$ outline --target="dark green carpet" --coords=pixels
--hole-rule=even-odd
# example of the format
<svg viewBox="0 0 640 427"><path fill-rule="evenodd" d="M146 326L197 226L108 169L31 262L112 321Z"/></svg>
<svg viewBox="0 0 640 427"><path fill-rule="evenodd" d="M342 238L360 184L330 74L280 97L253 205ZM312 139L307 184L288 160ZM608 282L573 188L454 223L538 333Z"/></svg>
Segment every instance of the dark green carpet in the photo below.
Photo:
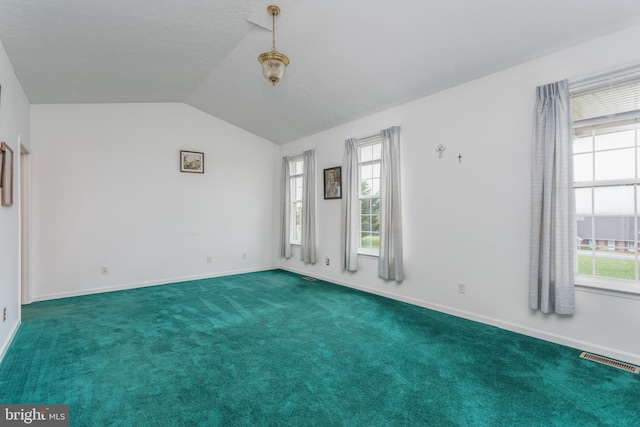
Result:
<svg viewBox="0 0 640 427"><path fill-rule="evenodd" d="M23 307L23 323L0 368L0 403L70 403L72 426L181 426L185 425L317 426L442 426L446 425L527 426L640 426L640 376L580 359L579 351L506 331L320 281L309 282L294 274L278 270L36 303Z"/></svg>

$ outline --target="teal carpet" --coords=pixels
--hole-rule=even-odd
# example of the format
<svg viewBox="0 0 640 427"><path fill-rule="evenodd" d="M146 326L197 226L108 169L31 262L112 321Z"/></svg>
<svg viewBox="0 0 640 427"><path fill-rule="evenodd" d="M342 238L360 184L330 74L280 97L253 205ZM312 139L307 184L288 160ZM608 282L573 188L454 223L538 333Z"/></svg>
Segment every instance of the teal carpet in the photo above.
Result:
<svg viewBox="0 0 640 427"><path fill-rule="evenodd" d="M0 368L0 403L70 403L72 426L445 426L640 426L640 376L580 359L579 351L321 281L309 282L292 273L277 270L36 303L23 307L23 323Z"/></svg>

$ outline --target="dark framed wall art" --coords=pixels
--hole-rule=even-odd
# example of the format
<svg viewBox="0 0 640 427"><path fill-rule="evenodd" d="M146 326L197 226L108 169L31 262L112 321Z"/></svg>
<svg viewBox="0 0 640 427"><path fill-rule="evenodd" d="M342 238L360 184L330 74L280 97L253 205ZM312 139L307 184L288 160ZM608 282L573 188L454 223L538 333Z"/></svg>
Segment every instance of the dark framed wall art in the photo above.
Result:
<svg viewBox="0 0 640 427"><path fill-rule="evenodd" d="M2 187L1 192L1 202L2 206L13 206L13 173L14 169L13 164L14 160L13 151L5 142L0 142L0 186Z"/></svg>
<svg viewBox="0 0 640 427"><path fill-rule="evenodd" d="M324 200L333 199L341 199L341 167L336 167L324 169Z"/></svg>
<svg viewBox="0 0 640 427"><path fill-rule="evenodd" d="M204 153L191 151L181 150L180 153L180 172L199 173L204 173Z"/></svg>

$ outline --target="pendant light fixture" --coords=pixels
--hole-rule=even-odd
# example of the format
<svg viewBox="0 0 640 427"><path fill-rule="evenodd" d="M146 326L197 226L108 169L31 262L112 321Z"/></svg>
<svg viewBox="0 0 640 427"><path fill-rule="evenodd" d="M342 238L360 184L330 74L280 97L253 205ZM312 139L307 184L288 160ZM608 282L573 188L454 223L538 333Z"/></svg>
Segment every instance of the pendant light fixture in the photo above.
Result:
<svg viewBox="0 0 640 427"><path fill-rule="evenodd" d="M262 71L265 78L272 83L273 86L283 78L285 70L289 63L289 58L285 55L277 51L275 47L275 18L280 12L280 7L273 5L267 7L267 12L272 15L272 50L259 55L258 60L262 67Z"/></svg>

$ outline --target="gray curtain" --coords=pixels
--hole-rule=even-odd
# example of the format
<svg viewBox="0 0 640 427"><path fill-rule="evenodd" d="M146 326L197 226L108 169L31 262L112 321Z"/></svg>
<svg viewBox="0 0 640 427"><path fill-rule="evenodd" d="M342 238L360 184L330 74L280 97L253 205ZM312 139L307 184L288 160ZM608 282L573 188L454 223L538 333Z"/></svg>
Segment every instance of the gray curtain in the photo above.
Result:
<svg viewBox="0 0 640 427"><path fill-rule="evenodd" d="M291 209L290 182L290 166L288 157L283 157L282 162L282 172L281 195L281 222L280 245L280 257L291 258L290 231L290 213Z"/></svg>
<svg viewBox="0 0 640 427"><path fill-rule="evenodd" d="M573 314L575 310L574 301L574 261L576 248L575 235L575 207L573 189L573 170L571 126L568 81L563 81L538 87L537 92L534 122L532 176L532 208L530 254L529 307L546 313Z"/></svg>
<svg viewBox="0 0 640 427"><path fill-rule="evenodd" d="M358 271L358 233L360 225L359 212L359 181L358 158L358 152L355 139L352 138L345 141L345 152L342 169L342 214L341 253L342 269L349 271Z"/></svg>
<svg viewBox="0 0 640 427"><path fill-rule="evenodd" d="M402 219L400 181L400 127L396 126L382 131L381 173L380 194L380 250L378 266L378 276L387 280L403 281Z"/></svg>
<svg viewBox="0 0 640 427"><path fill-rule="evenodd" d="M315 154L314 150L308 150L303 152L303 193L302 197L301 244L301 258L303 262L315 264L316 260L315 205Z"/></svg>

